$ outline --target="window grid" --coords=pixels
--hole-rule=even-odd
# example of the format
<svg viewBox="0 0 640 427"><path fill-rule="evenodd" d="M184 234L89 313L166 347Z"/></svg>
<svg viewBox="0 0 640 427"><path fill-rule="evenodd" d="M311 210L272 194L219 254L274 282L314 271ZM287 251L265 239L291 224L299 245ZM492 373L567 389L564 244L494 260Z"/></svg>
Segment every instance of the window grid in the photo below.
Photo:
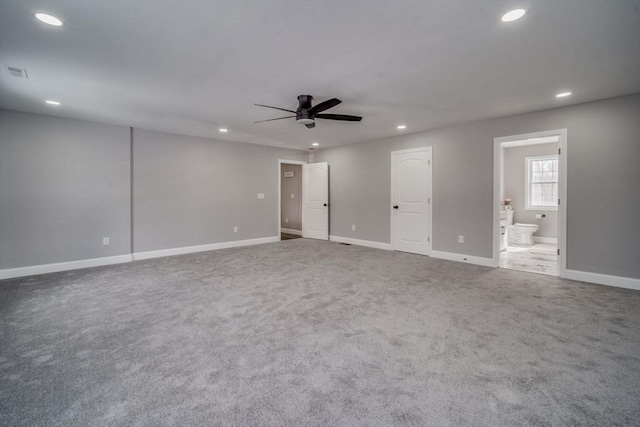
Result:
<svg viewBox="0 0 640 427"><path fill-rule="evenodd" d="M528 158L528 180L527 184L528 188L528 208L542 207L547 208L557 208L558 192L558 156L546 157Z"/></svg>

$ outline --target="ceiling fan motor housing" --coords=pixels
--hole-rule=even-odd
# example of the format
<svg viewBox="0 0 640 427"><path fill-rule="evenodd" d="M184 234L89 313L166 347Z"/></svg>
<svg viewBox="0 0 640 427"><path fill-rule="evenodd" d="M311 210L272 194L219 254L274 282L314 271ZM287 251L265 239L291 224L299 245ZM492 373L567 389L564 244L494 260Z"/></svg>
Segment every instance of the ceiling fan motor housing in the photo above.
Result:
<svg viewBox="0 0 640 427"><path fill-rule="evenodd" d="M311 107L311 102L313 98L311 95L299 95L297 98L299 102L299 106L296 112L296 122L304 124L309 124L314 123L314 118L310 115L308 111Z"/></svg>

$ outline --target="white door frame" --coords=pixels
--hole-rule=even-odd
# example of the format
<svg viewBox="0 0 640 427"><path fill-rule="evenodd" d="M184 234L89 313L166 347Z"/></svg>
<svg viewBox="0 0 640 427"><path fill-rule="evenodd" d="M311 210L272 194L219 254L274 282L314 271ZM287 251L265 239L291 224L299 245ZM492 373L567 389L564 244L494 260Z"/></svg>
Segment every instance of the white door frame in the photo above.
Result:
<svg viewBox="0 0 640 427"><path fill-rule="evenodd" d="M560 204L558 207L558 248L560 252L558 260L558 275L562 278L566 277L567 237L567 140L567 129L552 130L494 138L494 154L493 169L494 175L493 180L494 184L493 195L493 265L499 268L500 254L500 234L499 230L500 202L500 189L503 164L504 148L500 145L505 142L552 136L558 136L560 180L559 191Z"/></svg>
<svg viewBox="0 0 640 427"><path fill-rule="evenodd" d="M432 197L433 199L432 188L433 150L431 146L423 147L401 150L391 151L390 155L391 173L391 180L393 180L393 164L394 154L405 154L426 151L428 160L427 167L427 176L428 180L427 187L427 198L428 202L427 211L428 215L427 226L427 233L428 237L427 246L427 251L426 255L431 256L432 252ZM391 249L395 251L394 238L394 211L393 207L394 201L394 187L391 181L391 195L389 208L390 210L390 240Z"/></svg>
<svg viewBox="0 0 640 427"><path fill-rule="evenodd" d="M303 165L308 163L304 161L285 160L283 159L278 159L278 205L278 238L280 241L282 232L281 221L281 206L282 202L281 198L282 196L281 192L282 190L281 186L282 182L282 164L286 164ZM304 216L302 216L301 225L304 220ZM302 204L302 198L301 201Z"/></svg>

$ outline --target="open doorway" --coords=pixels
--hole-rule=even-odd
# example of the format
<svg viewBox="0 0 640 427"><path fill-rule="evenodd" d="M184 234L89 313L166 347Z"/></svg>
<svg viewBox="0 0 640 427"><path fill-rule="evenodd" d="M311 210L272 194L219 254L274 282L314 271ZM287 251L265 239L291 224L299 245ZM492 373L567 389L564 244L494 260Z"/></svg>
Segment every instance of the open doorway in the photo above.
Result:
<svg viewBox="0 0 640 427"><path fill-rule="evenodd" d="M565 241L566 219L566 203L562 204L566 194L566 130L557 130L495 138L494 143L494 262L498 267L564 277L566 266Z"/></svg>
<svg viewBox="0 0 640 427"><path fill-rule="evenodd" d="M302 168L303 162L281 160L279 163L279 187L280 199L279 197L280 208L279 223L281 240L288 240L302 237Z"/></svg>

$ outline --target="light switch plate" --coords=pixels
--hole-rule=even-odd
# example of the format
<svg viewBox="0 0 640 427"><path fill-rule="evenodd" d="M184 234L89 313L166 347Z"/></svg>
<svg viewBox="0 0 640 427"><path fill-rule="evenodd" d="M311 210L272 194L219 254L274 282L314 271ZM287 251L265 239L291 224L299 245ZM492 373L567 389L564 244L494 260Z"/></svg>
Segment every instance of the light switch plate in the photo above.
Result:
<svg viewBox="0 0 640 427"><path fill-rule="evenodd" d="M264 193L258 193L258 199L264 199L265 197Z"/></svg>

